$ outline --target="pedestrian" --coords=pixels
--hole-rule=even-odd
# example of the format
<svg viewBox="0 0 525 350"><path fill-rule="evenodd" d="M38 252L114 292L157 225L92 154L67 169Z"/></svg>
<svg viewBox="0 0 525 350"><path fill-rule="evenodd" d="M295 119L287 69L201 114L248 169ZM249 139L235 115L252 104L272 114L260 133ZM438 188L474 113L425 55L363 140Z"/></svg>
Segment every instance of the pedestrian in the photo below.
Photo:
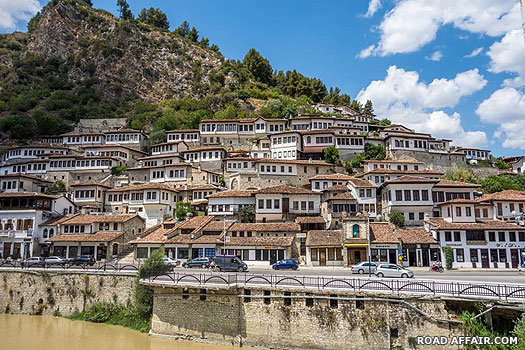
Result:
<svg viewBox="0 0 525 350"><path fill-rule="evenodd" d="M115 258L113 262L113 263L116 267L119 263L118 257L115 257Z"/></svg>

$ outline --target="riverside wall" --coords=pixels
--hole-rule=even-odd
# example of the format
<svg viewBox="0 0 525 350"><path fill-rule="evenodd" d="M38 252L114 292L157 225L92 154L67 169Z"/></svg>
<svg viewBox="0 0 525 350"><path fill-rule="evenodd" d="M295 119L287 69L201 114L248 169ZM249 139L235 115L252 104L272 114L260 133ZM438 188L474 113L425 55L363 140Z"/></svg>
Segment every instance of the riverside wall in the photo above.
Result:
<svg viewBox="0 0 525 350"><path fill-rule="evenodd" d="M134 274L120 274L112 272L100 272L88 271L84 272L66 271L9 270L3 269L0 273L0 312L5 313L43 315L69 315L77 311L81 311L92 304L100 302L115 302L125 304L131 301L133 294Z"/></svg>
<svg viewBox="0 0 525 350"><path fill-rule="evenodd" d="M373 300L361 299L362 295L332 291L313 291L310 295L301 290L281 288L265 289L207 289L155 286L152 326L151 334L232 345L276 349L343 349L429 349L433 348L415 344L418 336L462 336L462 326L454 322L456 314L448 309L446 301L436 298L404 298L402 302L377 298ZM458 349L452 346L444 346L440 349ZM453 320L450 322L436 319Z"/></svg>

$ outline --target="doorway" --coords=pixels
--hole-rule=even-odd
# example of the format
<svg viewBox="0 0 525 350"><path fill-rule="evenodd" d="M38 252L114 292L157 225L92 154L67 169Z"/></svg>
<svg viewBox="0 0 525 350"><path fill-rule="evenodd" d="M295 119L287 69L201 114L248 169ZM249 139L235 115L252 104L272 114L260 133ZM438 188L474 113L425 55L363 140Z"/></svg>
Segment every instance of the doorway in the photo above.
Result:
<svg viewBox="0 0 525 350"><path fill-rule="evenodd" d="M488 249L481 249L481 260L482 268L489 268L489 262Z"/></svg>
<svg viewBox="0 0 525 350"><path fill-rule="evenodd" d="M518 268L519 264L519 251L516 249L512 249L510 250L511 254L511 260L512 268Z"/></svg>
<svg viewBox="0 0 525 350"><path fill-rule="evenodd" d="M430 266L429 253L429 249L426 248L421 250L422 256L422 266Z"/></svg>
<svg viewBox="0 0 525 350"><path fill-rule="evenodd" d="M388 252L389 258L389 263L393 264L397 264L396 254L396 250L394 249L389 249L389 254Z"/></svg>
<svg viewBox="0 0 525 350"><path fill-rule="evenodd" d="M273 249L271 250L270 251L270 265L272 265L277 262L278 257L277 254L277 250Z"/></svg>
<svg viewBox="0 0 525 350"><path fill-rule="evenodd" d="M414 249L409 249L408 254L409 262L409 266L417 266L417 259L416 250Z"/></svg>
<svg viewBox="0 0 525 350"><path fill-rule="evenodd" d="M362 261L361 250L355 250L354 253L354 263L357 264L361 263Z"/></svg>
<svg viewBox="0 0 525 350"><path fill-rule="evenodd" d="M319 265L322 266L326 266L326 249L320 249L319 252Z"/></svg>

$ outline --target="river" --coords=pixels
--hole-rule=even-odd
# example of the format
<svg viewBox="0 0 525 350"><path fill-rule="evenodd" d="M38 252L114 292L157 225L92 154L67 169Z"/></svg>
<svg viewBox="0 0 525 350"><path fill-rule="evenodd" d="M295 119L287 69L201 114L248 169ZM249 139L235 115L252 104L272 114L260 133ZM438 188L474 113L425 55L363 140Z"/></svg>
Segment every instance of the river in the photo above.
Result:
<svg viewBox="0 0 525 350"><path fill-rule="evenodd" d="M231 350L239 348L209 344L151 337L146 334L122 327L78 321L73 321L60 317L0 314L0 349L11 350L25 349L76 350L194 350Z"/></svg>

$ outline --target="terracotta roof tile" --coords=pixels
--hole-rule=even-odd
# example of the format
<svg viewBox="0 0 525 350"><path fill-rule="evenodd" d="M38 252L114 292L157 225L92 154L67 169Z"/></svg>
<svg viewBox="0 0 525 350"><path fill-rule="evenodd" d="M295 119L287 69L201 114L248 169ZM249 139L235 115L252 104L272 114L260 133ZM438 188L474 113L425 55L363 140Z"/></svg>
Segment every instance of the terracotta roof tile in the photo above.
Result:
<svg viewBox="0 0 525 350"><path fill-rule="evenodd" d="M254 246L258 247L263 246L272 246L287 247L292 245L294 238L292 237L230 237L229 242L224 244L225 247L232 246Z"/></svg>
<svg viewBox="0 0 525 350"><path fill-rule="evenodd" d="M414 176L407 175L386 181L385 184L390 184L401 183L399 184L408 183L437 183L441 180L437 179L433 179L424 177L420 177Z"/></svg>
<svg viewBox="0 0 525 350"><path fill-rule="evenodd" d="M92 234L63 234L52 237L47 240L49 242L109 242L114 240L123 235L123 233L118 231L102 231Z"/></svg>
<svg viewBox="0 0 525 350"><path fill-rule="evenodd" d="M260 189L257 193L262 194L303 194L316 195L314 194L320 195L320 193L299 187L291 186L284 184L286 185L282 185Z"/></svg>
<svg viewBox="0 0 525 350"><path fill-rule="evenodd" d="M437 204L439 205L456 204L473 204L477 203L476 200L467 199L459 198L455 198L457 199L452 199L442 203Z"/></svg>
<svg viewBox="0 0 525 350"><path fill-rule="evenodd" d="M0 175L0 178L13 178L18 177L30 179L42 182L51 183L53 182L39 177L37 176L19 173L12 173L14 174Z"/></svg>
<svg viewBox="0 0 525 350"><path fill-rule="evenodd" d="M414 228L410 228L398 229L395 231L395 235L399 239L405 244L437 244L438 242L422 227L418 227Z"/></svg>
<svg viewBox="0 0 525 350"><path fill-rule="evenodd" d="M295 222L299 224L326 224L326 223L325 219L321 216L300 216L295 219Z"/></svg>
<svg viewBox="0 0 525 350"><path fill-rule="evenodd" d="M525 191L508 190L504 190L504 191L497 192L490 194L485 194L481 197L477 198L477 201L481 202L497 200L502 201L525 201Z"/></svg>
<svg viewBox="0 0 525 350"><path fill-rule="evenodd" d="M316 175L316 176L310 178L310 182L312 180L349 180L353 178L352 176L344 174L338 173L335 174L320 175Z"/></svg>
<svg viewBox="0 0 525 350"><path fill-rule="evenodd" d="M334 165L333 164L322 161L308 160L291 160L280 159L262 158L258 158L254 160L254 163L269 163L288 164L307 165L326 166L330 167L334 167Z"/></svg>
<svg viewBox="0 0 525 350"><path fill-rule="evenodd" d="M200 231L221 231L221 232L233 225L235 223L232 221L211 221L204 226L200 228Z"/></svg>
<svg viewBox="0 0 525 350"><path fill-rule="evenodd" d="M138 238L134 240L129 242L133 244L148 243L165 243L169 234L175 230L174 228L167 229L163 228L163 224L159 224L152 227L148 229Z"/></svg>
<svg viewBox="0 0 525 350"><path fill-rule="evenodd" d="M312 230L307 232L306 246L315 247L325 246L338 247L343 247L343 234L341 230Z"/></svg>
<svg viewBox="0 0 525 350"><path fill-rule="evenodd" d="M376 188L377 186L376 184L368 180L361 179L357 178L353 178L348 180L348 182L352 185L357 188L369 187Z"/></svg>
<svg viewBox="0 0 525 350"><path fill-rule="evenodd" d="M424 221L429 223L433 227L437 229L445 229L474 230L488 230L492 229L496 230L500 229L515 230L519 230L524 231L525 227L509 222L498 220L479 220L474 223L451 223L441 218L429 218Z"/></svg>
<svg viewBox="0 0 525 350"><path fill-rule="evenodd" d="M196 216L182 222L177 225L177 229L194 230L199 228L207 224L215 218L212 216Z"/></svg>
<svg viewBox="0 0 525 350"><path fill-rule="evenodd" d="M457 181L450 180L444 179L440 179L440 181L433 186L438 187L471 187L476 188L481 187L481 185L472 183Z"/></svg>
<svg viewBox="0 0 525 350"><path fill-rule="evenodd" d="M251 191L233 190L229 190L225 191L222 191L206 196L206 198L237 198L241 197L246 198L253 197L255 193L255 191Z"/></svg>
<svg viewBox="0 0 525 350"><path fill-rule="evenodd" d="M429 169L413 170L406 170L390 169L378 168L376 169L370 170L370 171L359 174L360 177L364 176L368 174L386 174L384 175L393 174L400 174L421 175L436 175L440 176L444 174L443 173L436 170Z"/></svg>
<svg viewBox="0 0 525 350"><path fill-rule="evenodd" d="M0 193L0 198L11 198L32 197L37 197L49 199L56 199L62 196L58 195L49 195L41 193L33 192L3 192L5 193Z"/></svg>
<svg viewBox="0 0 525 350"><path fill-rule="evenodd" d="M63 221L62 224L66 225L79 224L105 223L123 223L135 218L139 218L144 221L138 214L105 214L101 215L91 214L81 214L79 215L75 215L70 218Z"/></svg>
<svg viewBox="0 0 525 350"><path fill-rule="evenodd" d="M355 198L349 190L348 192L340 193L334 196L332 196L326 199L327 201L336 200L355 200Z"/></svg>
<svg viewBox="0 0 525 350"><path fill-rule="evenodd" d="M397 228L391 223L380 222L376 223L370 223L370 227L371 243L398 243L398 239L394 234L394 230Z"/></svg>
<svg viewBox="0 0 525 350"><path fill-rule="evenodd" d="M335 185L322 190L324 192L343 192L348 191L348 189L347 185Z"/></svg>
<svg viewBox="0 0 525 350"><path fill-rule="evenodd" d="M72 187L81 186L99 186L107 188L112 188L112 186L100 182L94 181L86 181L84 182L80 182L69 185Z"/></svg>

